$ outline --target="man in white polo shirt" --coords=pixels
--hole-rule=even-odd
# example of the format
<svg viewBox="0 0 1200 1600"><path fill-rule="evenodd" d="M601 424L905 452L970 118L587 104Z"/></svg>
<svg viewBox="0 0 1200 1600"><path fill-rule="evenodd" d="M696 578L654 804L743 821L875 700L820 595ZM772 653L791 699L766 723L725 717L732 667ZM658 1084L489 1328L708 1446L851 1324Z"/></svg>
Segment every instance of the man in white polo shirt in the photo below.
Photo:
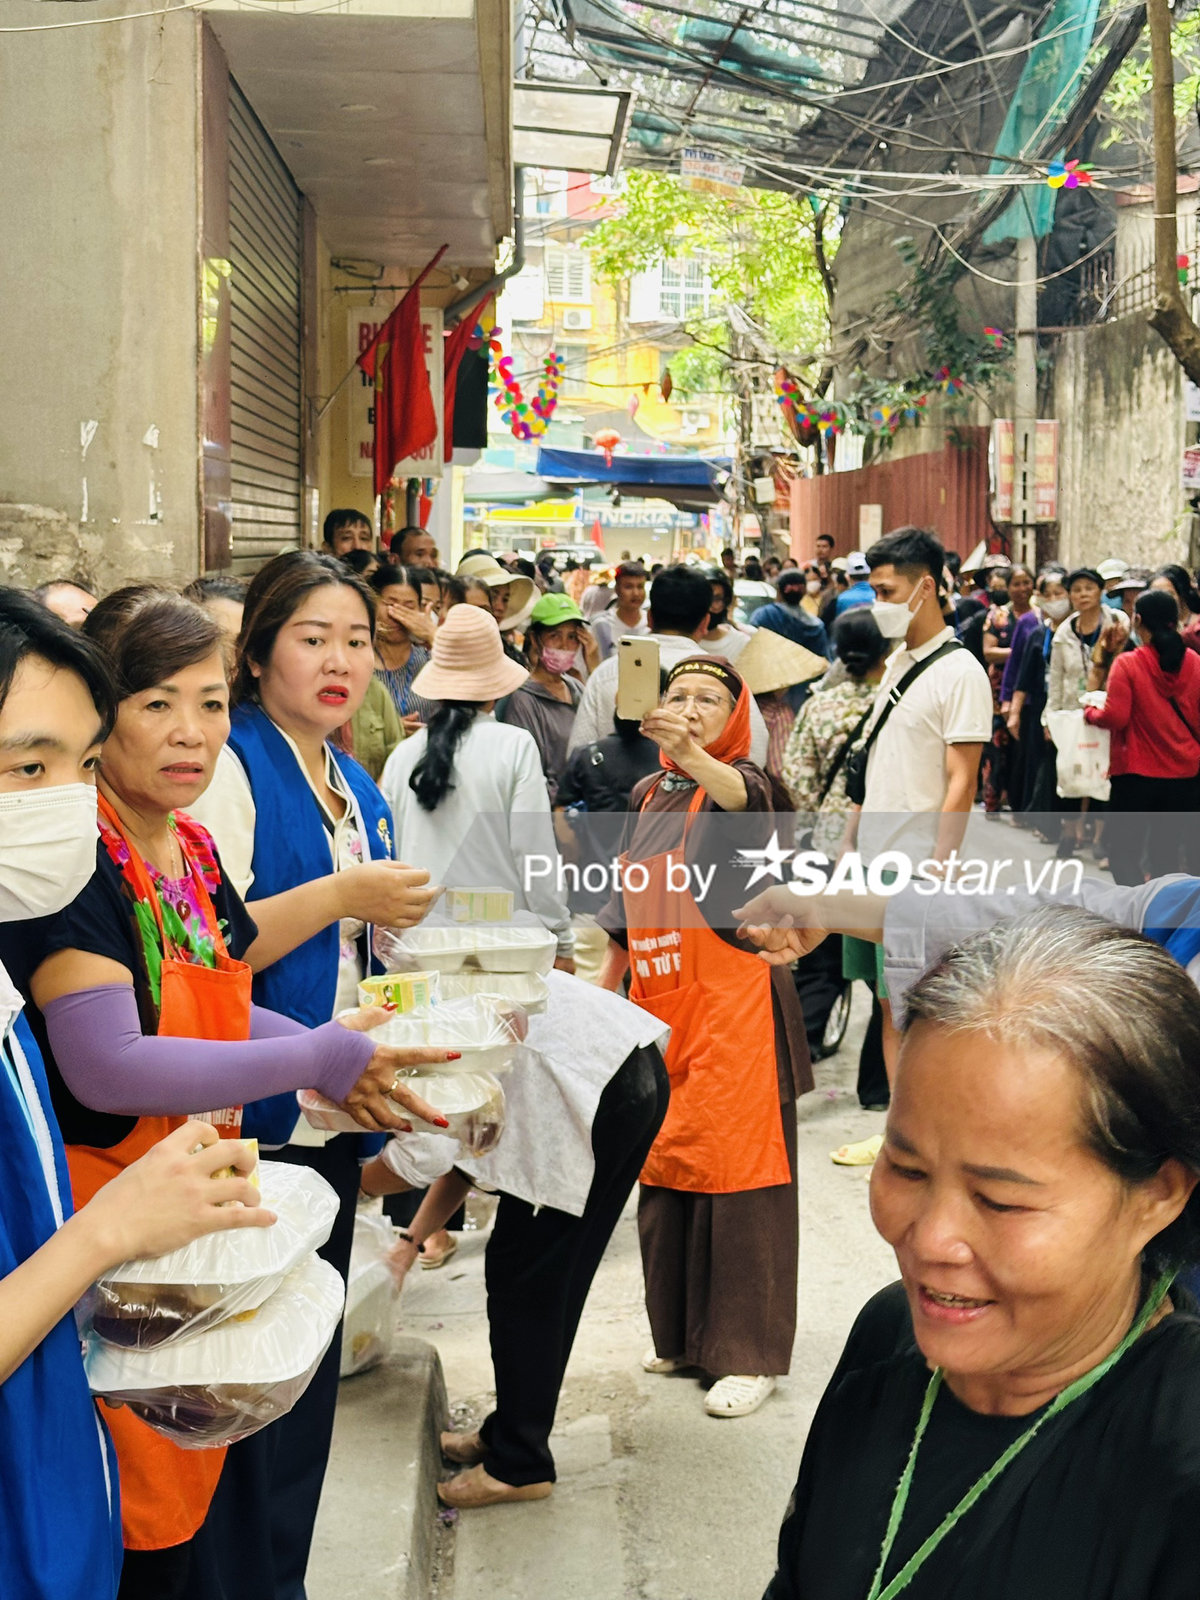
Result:
<svg viewBox="0 0 1200 1600"><path fill-rule="evenodd" d="M904 851L915 864L923 860L945 861L963 842L968 815L975 801L982 750L991 737L993 707L991 687L985 669L944 624L940 595L946 552L933 533L905 526L885 536L865 553L875 598L871 611L884 637L899 643L887 662L875 704L859 745L869 744L862 805L849 819L846 842L868 861L886 851ZM898 1046L883 979L882 948L849 937L843 941L843 975L871 982L881 1007L883 1057L889 1083ZM844 1164L870 1164L881 1142L878 1137L839 1149L833 1159ZM904 679L922 662L929 663L905 685Z"/></svg>
<svg viewBox="0 0 1200 1600"><path fill-rule="evenodd" d="M961 843L966 817L975 800L981 755L992 729L992 695L987 673L968 649L954 646L954 632L944 624L940 596L945 551L933 533L907 526L889 534L872 546L866 556L875 598L872 613L885 638L903 641L888 660L864 741L879 727L870 748L858 836L859 847L871 856L913 833L907 820L918 815L939 814L940 821L916 828L913 842L940 860ZM887 712L891 694L918 663L935 658L907 687Z"/></svg>

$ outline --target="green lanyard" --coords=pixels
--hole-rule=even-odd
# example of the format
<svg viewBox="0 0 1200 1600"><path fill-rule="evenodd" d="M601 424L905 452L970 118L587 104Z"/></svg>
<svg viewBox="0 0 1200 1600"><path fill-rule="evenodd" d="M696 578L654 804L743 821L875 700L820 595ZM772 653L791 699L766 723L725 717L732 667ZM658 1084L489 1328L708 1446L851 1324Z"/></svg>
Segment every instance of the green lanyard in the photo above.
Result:
<svg viewBox="0 0 1200 1600"><path fill-rule="evenodd" d="M1142 1310L1124 1339L1105 1359L1058 1394L1043 1414L1016 1440L977 1481L884 1589L881 1580L904 1514L913 1479L918 1451L943 1380L943 1369L935 1369L928 1384L908 1459L895 1494L878 1564L867 1600L892 1600L903 1591L936 1548L1040 1430L1042 1426L1099 1382L1115 1365L1138 1338L1163 1303L1175 1275L1168 1272L1157 1280Z"/></svg>

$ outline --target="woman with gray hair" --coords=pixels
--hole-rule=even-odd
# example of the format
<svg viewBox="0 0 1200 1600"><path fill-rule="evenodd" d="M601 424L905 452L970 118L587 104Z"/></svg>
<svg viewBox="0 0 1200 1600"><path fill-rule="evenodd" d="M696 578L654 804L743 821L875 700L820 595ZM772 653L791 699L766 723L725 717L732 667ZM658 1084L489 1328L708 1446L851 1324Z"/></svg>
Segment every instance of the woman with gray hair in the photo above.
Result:
<svg viewBox="0 0 1200 1600"><path fill-rule="evenodd" d="M901 1281L877 1294L861 1312L812 1424L767 1600L1186 1600L1200 1591L1200 1318L1173 1275L1200 1256L1200 996L1171 956L1147 939L1078 910L1053 907L988 929L950 951L912 988L883 1151L870 1178L873 1222L896 1252Z"/></svg>

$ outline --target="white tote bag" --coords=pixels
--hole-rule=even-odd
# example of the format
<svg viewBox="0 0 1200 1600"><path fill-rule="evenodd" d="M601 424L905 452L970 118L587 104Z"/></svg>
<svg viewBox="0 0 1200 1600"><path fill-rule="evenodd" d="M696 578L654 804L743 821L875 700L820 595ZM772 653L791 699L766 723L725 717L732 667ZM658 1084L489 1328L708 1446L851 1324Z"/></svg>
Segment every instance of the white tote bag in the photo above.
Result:
<svg viewBox="0 0 1200 1600"><path fill-rule="evenodd" d="M1046 719L1049 735L1056 748L1057 793L1060 797L1108 800L1110 795L1109 767L1110 757L1110 735L1109 730L1086 723L1082 709L1069 709L1047 713Z"/></svg>

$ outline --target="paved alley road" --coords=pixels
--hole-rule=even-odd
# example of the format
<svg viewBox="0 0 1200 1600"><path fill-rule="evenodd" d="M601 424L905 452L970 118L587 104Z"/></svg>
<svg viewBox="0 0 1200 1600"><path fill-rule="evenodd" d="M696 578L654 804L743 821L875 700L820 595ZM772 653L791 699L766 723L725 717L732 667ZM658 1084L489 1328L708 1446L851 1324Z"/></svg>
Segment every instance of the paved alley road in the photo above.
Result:
<svg viewBox="0 0 1200 1600"><path fill-rule="evenodd" d="M806 1428L853 1317L866 1297L894 1276L892 1258L869 1225L866 1173L832 1166L827 1153L840 1142L879 1130L882 1117L859 1110L853 1089L858 1044L865 1021L864 991L859 985L855 1019L841 1054L817 1066L818 1089L800 1104L801 1258L799 1324L791 1375L755 1416L727 1422L706 1417L695 1378L646 1376L639 1359L649 1346L633 1202L628 1206L593 1287L564 1387L554 1444L560 1482L551 1500L465 1514L452 1537L452 1567L439 1586L437 1600L756 1600L771 1573L774 1539L796 1471ZM402 1301L404 1331L437 1343L456 1417L482 1418L491 1381L482 1269L486 1234L466 1234L456 1258L442 1271L415 1274Z"/></svg>

